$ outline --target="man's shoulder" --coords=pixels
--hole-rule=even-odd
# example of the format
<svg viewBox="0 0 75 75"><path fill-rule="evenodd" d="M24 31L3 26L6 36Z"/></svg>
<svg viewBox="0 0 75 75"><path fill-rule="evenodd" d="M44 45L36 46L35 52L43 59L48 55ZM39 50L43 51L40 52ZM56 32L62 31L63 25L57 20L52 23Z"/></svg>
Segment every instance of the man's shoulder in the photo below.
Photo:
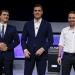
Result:
<svg viewBox="0 0 75 75"><path fill-rule="evenodd" d="M12 25L8 24L6 25L9 27L15 29L16 27Z"/></svg>
<svg viewBox="0 0 75 75"><path fill-rule="evenodd" d="M28 21L24 24L29 24L33 22L35 20L31 20L29 21Z"/></svg>
<svg viewBox="0 0 75 75"><path fill-rule="evenodd" d="M42 21L46 23L51 23L46 20L42 19Z"/></svg>
<svg viewBox="0 0 75 75"><path fill-rule="evenodd" d="M51 23L45 20L42 20L42 21L45 27L46 26L47 27L51 27Z"/></svg>
<svg viewBox="0 0 75 75"><path fill-rule="evenodd" d="M68 30L69 28L69 26L65 27L61 30Z"/></svg>

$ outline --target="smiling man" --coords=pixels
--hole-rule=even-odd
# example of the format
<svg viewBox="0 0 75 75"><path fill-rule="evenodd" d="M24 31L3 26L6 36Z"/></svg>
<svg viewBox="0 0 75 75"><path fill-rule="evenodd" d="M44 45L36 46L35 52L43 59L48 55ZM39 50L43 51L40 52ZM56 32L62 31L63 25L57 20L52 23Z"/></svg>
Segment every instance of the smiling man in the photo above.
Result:
<svg viewBox="0 0 75 75"><path fill-rule="evenodd" d="M60 36L59 46L58 55L58 59L57 60L59 65L61 65L62 62L62 65L62 75L70 75L70 72L73 64L74 71L75 69L75 11L70 11L68 15L68 18L69 26L64 28L64 30L63 28ZM64 54L62 58L62 61L61 60L61 54L63 47L64 49Z"/></svg>
<svg viewBox="0 0 75 75"><path fill-rule="evenodd" d="M25 23L23 31L22 36L21 42L22 46L25 56L25 64L24 75L32 75L33 70L35 65L35 61L36 63L37 71L38 75L45 75L46 67L46 62L48 58L48 48L52 45L53 41L53 35L51 25L50 23L42 19L43 11L43 9L41 5L37 4L36 4L33 9L34 19L35 20L30 21L26 23ZM48 42L45 40L48 39ZM27 44L26 42L27 40Z"/></svg>
<svg viewBox="0 0 75 75"><path fill-rule="evenodd" d="M19 39L18 33L15 26L10 25L7 23L9 19L9 11L7 10L1 10L0 13L0 75L2 75L2 67L4 67L4 71L5 75L13 75L13 67L14 53L14 49L19 43L20 42ZM13 41L14 39L14 43Z"/></svg>

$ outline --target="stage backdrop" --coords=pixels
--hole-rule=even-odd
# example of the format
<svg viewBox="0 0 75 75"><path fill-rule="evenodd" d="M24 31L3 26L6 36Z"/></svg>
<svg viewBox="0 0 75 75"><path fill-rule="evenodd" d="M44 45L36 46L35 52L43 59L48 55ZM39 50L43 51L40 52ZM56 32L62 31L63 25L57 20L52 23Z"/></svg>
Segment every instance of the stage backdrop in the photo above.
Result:
<svg viewBox="0 0 75 75"><path fill-rule="evenodd" d="M53 33L54 38L54 42L53 45L58 45L59 41L60 34L62 29L70 24L67 23L69 22L50 22L52 27L52 30L54 34ZM24 25L27 21L18 21L10 20L9 19L8 24L12 25L16 27L17 31L22 32ZM14 49L15 57L16 58L24 58L25 57L23 53L22 46L21 48L21 43ZM20 40L21 42L21 39L22 33L18 33ZM56 50L58 50L57 48ZM52 48L52 47L51 46L51 48Z"/></svg>
<svg viewBox="0 0 75 75"><path fill-rule="evenodd" d="M23 51L21 45L21 39L22 33L18 33L20 41L20 44L14 49L15 57L16 58L24 58L25 57L23 53ZM54 40L53 46L54 45L58 45L59 41L60 34L53 34ZM51 46L51 48L52 48L52 47ZM56 48L56 50L57 50L57 49Z"/></svg>

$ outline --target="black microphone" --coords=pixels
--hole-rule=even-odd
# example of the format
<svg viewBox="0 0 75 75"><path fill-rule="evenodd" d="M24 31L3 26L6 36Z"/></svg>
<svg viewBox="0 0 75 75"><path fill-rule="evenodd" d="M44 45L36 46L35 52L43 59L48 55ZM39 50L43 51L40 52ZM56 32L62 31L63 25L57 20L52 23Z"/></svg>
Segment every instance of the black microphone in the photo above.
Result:
<svg viewBox="0 0 75 75"><path fill-rule="evenodd" d="M74 33L74 32L73 31L73 33Z"/></svg>
<svg viewBox="0 0 75 75"><path fill-rule="evenodd" d="M35 28L38 29L38 27Z"/></svg>

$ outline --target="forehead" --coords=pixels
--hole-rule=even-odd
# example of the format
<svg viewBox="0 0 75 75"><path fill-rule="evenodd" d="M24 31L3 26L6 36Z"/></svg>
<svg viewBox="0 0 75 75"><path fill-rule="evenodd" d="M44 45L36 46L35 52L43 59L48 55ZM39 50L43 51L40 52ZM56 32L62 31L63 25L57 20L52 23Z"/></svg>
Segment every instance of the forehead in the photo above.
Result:
<svg viewBox="0 0 75 75"><path fill-rule="evenodd" d="M42 10L42 8L40 7L34 7L34 10Z"/></svg>
<svg viewBox="0 0 75 75"><path fill-rule="evenodd" d="M7 12L3 11L2 14L10 14Z"/></svg>
<svg viewBox="0 0 75 75"><path fill-rule="evenodd" d="M73 13L71 13L67 16L71 17L75 17L75 14Z"/></svg>

